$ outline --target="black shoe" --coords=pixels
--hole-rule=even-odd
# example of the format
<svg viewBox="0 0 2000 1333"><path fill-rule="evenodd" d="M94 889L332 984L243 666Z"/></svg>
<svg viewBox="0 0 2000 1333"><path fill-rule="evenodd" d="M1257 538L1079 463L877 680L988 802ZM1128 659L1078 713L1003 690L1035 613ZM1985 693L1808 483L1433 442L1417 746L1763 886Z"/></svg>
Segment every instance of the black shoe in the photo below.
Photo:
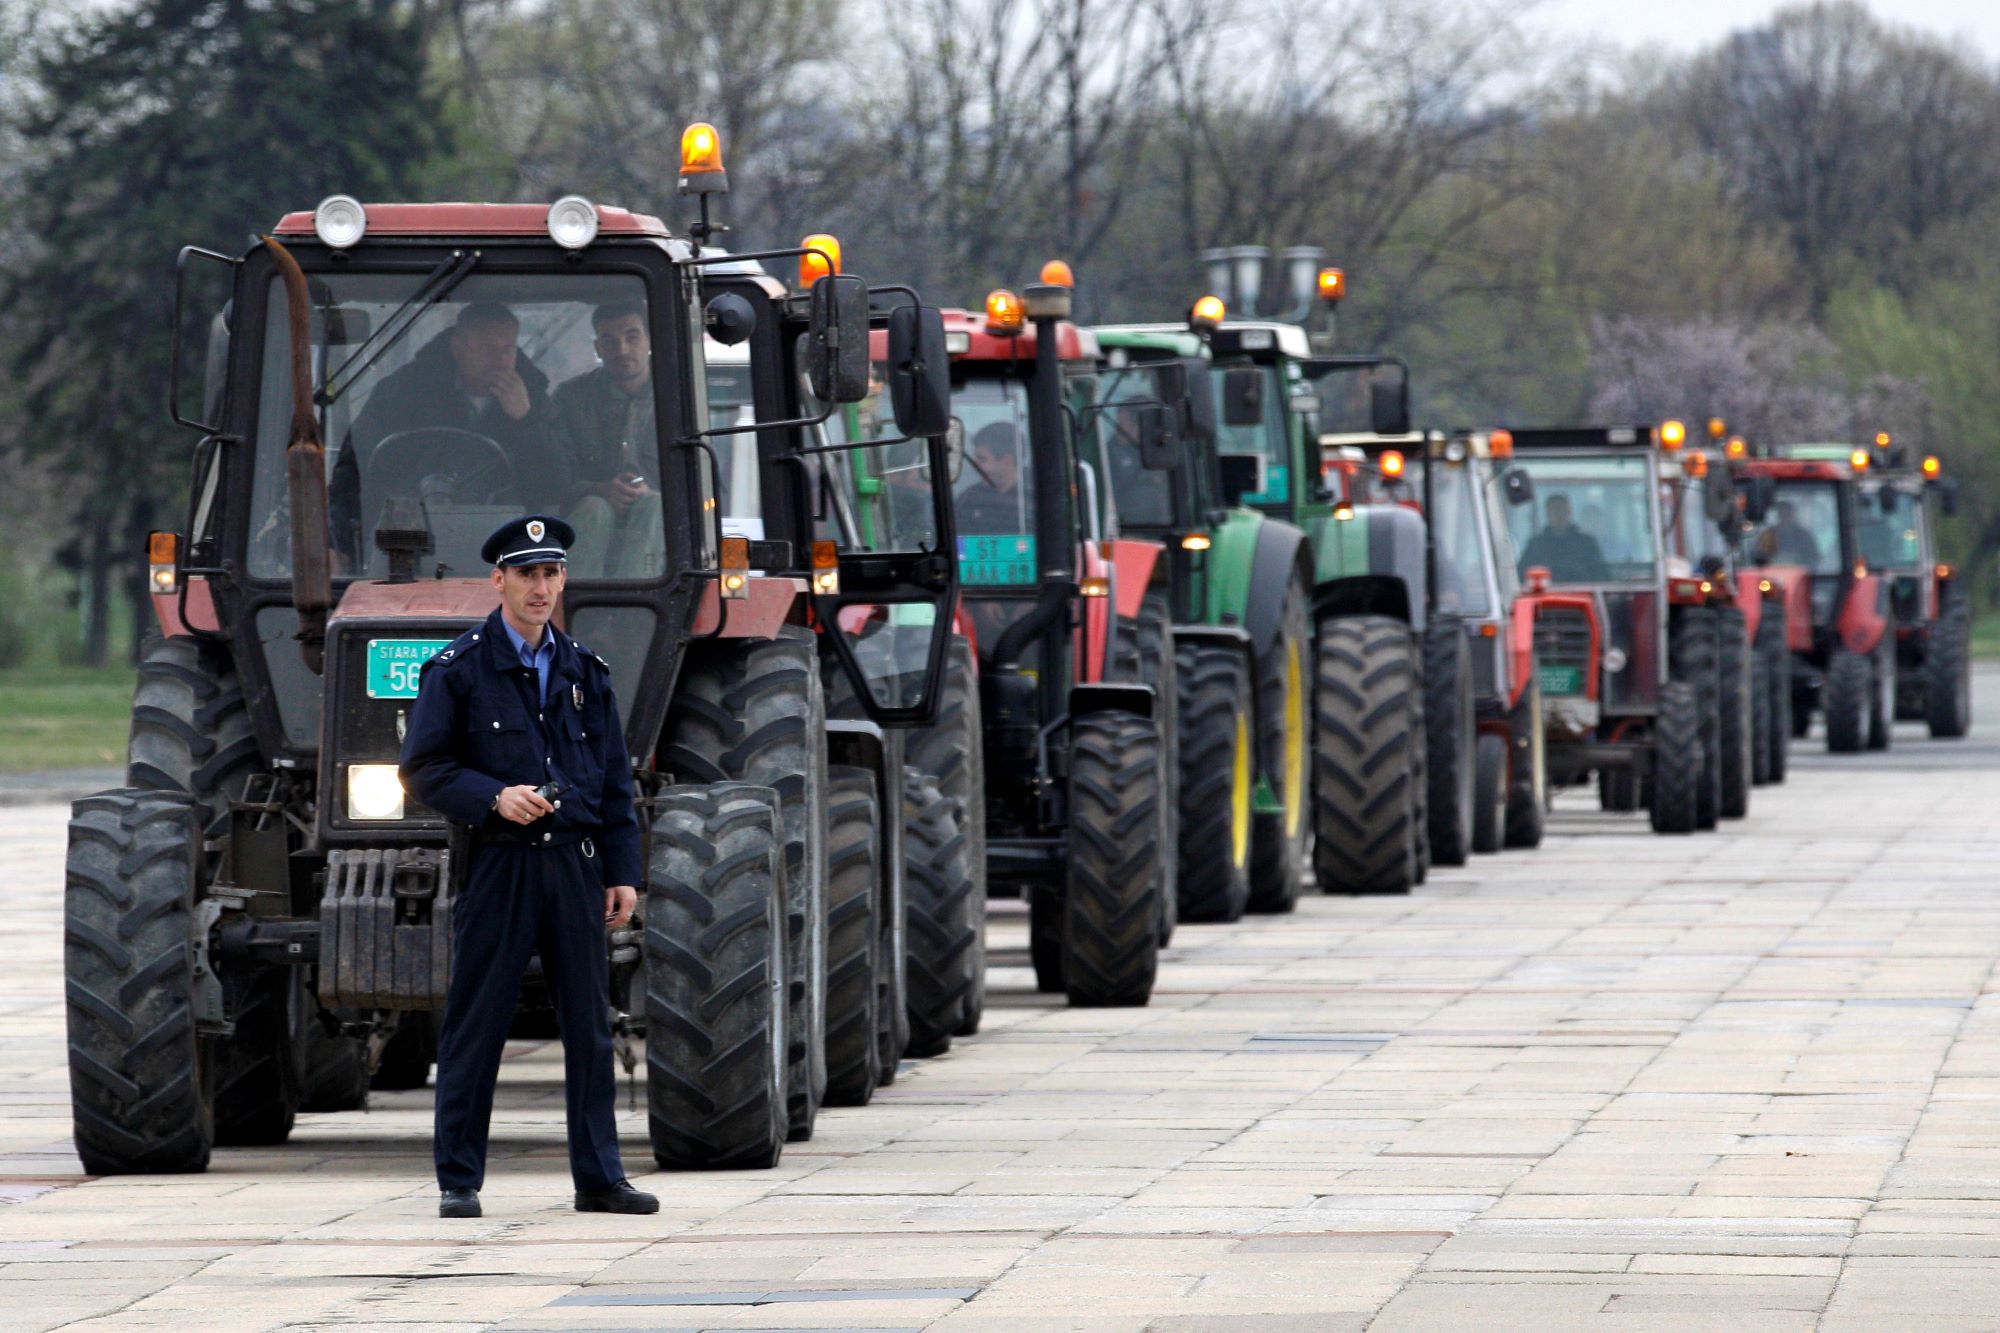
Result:
<svg viewBox="0 0 2000 1333"><path fill-rule="evenodd" d="M477 1189L463 1187L442 1190L439 1211L440 1218L479 1218L484 1216Z"/></svg>
<svg viewBox="0 0 2000 1333"><path fill-rule="evenodd" d="M597 1212L627 1214L655 1214L659 1207L657 1196L636 1190L628 1181L622 1181L605 1190L575 1192L574 1209L579 1212Z"/></svg>

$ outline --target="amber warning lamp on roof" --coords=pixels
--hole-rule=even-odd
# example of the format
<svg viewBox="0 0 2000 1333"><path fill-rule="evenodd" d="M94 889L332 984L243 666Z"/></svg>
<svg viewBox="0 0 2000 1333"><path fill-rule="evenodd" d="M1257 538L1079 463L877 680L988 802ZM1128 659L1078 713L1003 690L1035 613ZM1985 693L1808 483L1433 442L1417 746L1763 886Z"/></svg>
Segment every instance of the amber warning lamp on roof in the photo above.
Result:
<svg viewBox="0 0 2000 1333"><path fill-rule="evenodd" d="M842 272L842 254L840 242L831 234L817 233L805 237L801 243L803 252L799 262L800 287L809 289L822 277Z"/></svg>
<svg viewBox="0 0 2000 1333"><path fill-rule="evenodd" d="M1869 450L1858 448L1851 452L1849 461L1852 468L1859 473L1865 471L1870 467L1871 458Z"/></svg>
<svg viewBox="0 0 2000 1333"><path fill-rule="evenodd" d="M1707 423L1707 430L1709 437L1714 440L1722 440L1727 433L1727 424L1724 418L1718 417L1710 417Z"/></svg>
<svg viewBox="0 0 2000 1333"><path fill-rule="evenodd" d="M1739 459L1745 457L1748 451L1746 438L1739 436L1730 436L1727 442L1726 449L1727 456L1732 459Z"/></svg>
<svg viewBox="0 0 2000 1333"><path fill-rule="evenodd" d="M1019 299L1011 290L997 289L988 294L985 301L986 318L989 331L997 335L1010 336L1018 334L1022 331L1025 321L1025 312Z"/></svg>
<svg viewBox="0 0 2000 1333"><path fill-rule="evenodd" d="M1928 480L1940 478L1942 471L1941 459L1935 455L1926 455L1922 461L1921 468L1923 476Z"/></svg>
<svg viewBox="0 0 2000 1333"><path fill-rule="evenodd" d="M1040 281L1044 284L1075 288L1075 279L1071 267L1063 260L1058 259L1049 261L1041 268Z"/></svg>
<svg viewBox="0 0 2000 1333"><path fill-rule="evenodd" d="M1676 419L1669 419L1662 423L1658 430L1658 440L1662 447L1670 451L1679 450L1686 441L1686 428L1683 422Z"/></svg>
<svg viewBox="0 0 2000 1333"><path fill-rule="evenodd" d="M1404 476L1406 468L1405 456L1398 450L1387 450L1380 457L1380 468L1384 477L1393 480L1399 480Z"/></svg>
<svg viewBox="0 0 2000 1333"><path fill-rule="evenodd" d="M1189 320L1190 327L1198 332L1212 332L1226 319L1226 305L1219 296L1205 295L1196 301L1190 311Z"/></svg>
<svg viewBox="0 0 2000 1333"><path fill-rule="evenodd" d="M697 122L688 126L682 136L679 190L688 194L722 193L728 189L719 134L714 126L706 122Z"/></svg>
<svg viewBox="0 0 2000 1333"><path fill-rule="evenodd" d="M1338 268L1329 268L1320 269L1317 276L1317 293L1320 300L1329 304L1336 304L1345 298L1346 286L1344 271Z"/></svg>
<svg viewBox="0 0 2000 1333"><path fill-rule="evenodd" d="M1495 458L1511 458L1514 448L1514 439L1510 430L1501 427L1490 432L1488 438L1489 453Z"/></svg>

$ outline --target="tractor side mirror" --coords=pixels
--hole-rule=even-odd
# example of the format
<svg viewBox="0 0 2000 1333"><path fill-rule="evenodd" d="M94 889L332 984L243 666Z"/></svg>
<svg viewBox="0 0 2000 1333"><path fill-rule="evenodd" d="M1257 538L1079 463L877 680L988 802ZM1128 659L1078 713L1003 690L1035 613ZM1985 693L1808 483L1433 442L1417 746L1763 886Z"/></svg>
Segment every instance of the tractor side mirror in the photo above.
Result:
<svg viewBox="0 0 2000 1333"><path fill-rule="evenodd" d="M1401 375L1393 379L1374 377L1370 382L1370 410L1372 431L1378 435L1405 435L1411 431L1411 417L1408 378Z"/></svg>
<svg viewBox="0 0 2000 1333"><path fill-rule="evenodd" d="M1199 440L1210 441L1215 438L1217 424L1213 380L1205 363L1195 362L1194 373L1190 373L1188 361L1179 361L1185 386L1184 407L1184 428Z"/></svg>
<svg viewBox="0 0 2000 1333"><path fill-rule="evenodd" d="M1535 490L1532 478L1523 468L1511 468L1505 473L1503 482L1506 500L1510 505L1521 506L1532 503L1535 497Z"/></svg>
<svg viewBox="0 0 2000 1333"><path fill-rule="evenodd" d="M1734 488L1724 483L1720 483L1712 476L1703 488L1705 510L1710 521L1718 525L1726 536L1730 535L1733 526L1738 520L1737 496Z"/></svg>
<svg viewBox="0 0 2000 1333"><path fill-rule="evenodd" d="M1774 500L1775 480L1768 476L1754 475L1743 479L1741 491L1743 519L1751 525L1760 525L1766 520Z"/></svg>
<svg viewBox="0 0 2000 1333"><path fill-rule="evenodd" d="M1225 424L1234 427L1253 427L1261 424L1263 418L1264 377L1260 369L1254 366L1232 368L1225 372L1223 390L1223 417Z"/></svg>
<svg viewBox="0 0 2000 1333"><path fill-rule="evenodd" d="M824 403L854 403L866 398L869 391L868 293L865 281L853 275L830 274L820 277L810 290L806 354L806 369L813 394Z"/></svg>
<svg viewBox="0 0 2000 1333"><path fill-rule="evenodd" d="M1953 478L1947 478L1932 483L1937 489L1940 511L1945 516L1950 517L1957 513L1959 505L1959 492L1957 480Z"/></svg>
<svg viewBox="0 0 2000 1333"><path fill-rule="evenodd" d="M751 336L756 324L756 311L745 297L735 292L722 292L711 298L704 307L704 326L706 334L720 344L730 346L741 344Z"/></svg>
<svg viewBox="0 0 2000 1333"><path fill-rule="evenodd" d="M1222 453L1217 456L1221 494L1225 505L1233 507L1242 504L1247 496L1259 494L1265 489L1264 476L1265 459L1261 454L1247 453Z"/></svg>
<svg viewBox="0 0 2000 1333"><path fill-rule="evenodd" d="M950 409L949 361L941 310L929 306L898 306L890 312L888 332L888 379L893 416L899 433L917 438L944 434L954 421Z"/></svg>
<svg viewBox="0 0 2000 1333"><path fill-rule="evenodd" d="M1136 408L1137 420L1138 451L1142 467L1155 471L1172 471L1178 464L1179 435L1174 428L1174 411L1165 405L1153 404Z"/></svg>

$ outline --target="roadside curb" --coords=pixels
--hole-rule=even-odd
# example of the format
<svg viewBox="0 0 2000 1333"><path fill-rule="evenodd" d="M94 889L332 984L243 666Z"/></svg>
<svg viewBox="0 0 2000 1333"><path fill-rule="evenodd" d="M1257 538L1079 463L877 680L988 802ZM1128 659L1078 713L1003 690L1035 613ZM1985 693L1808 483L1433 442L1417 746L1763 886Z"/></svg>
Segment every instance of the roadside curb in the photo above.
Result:
<svg viewBox="0 0 2000 1333"><path fill-rule="evenodd" d="M68 804L83 797L122 786L125 778L120 769L60 769L41 773L0 775L0 808L53 804Z"/></svg>

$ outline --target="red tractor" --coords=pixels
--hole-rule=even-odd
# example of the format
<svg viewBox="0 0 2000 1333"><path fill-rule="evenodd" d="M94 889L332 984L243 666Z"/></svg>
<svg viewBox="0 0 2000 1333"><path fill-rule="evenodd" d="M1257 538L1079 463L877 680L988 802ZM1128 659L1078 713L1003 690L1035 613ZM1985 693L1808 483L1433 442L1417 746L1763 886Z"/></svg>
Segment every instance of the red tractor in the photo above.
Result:
<svg viewBox="0 0 2000 1333"><path fill-rule="evenodd" d="M1932 456L1915 469L1890 468L1886 435L1873 446L1791 444L1743 462L1738 483L1751 507L1750 545L1761 577L1787 589L1793 610L1789 683L1792 735L1805 735L1815 712L1824 714L1828 750L1839 753L1888 748L1898 716L1925 719L1934 737L1961 737L1969 727L1969 602L1953 567L1938 560L1931 531L1933 512L1955 509L1955 491Z"/></svg>
<svg viewBox="0 0 2000 1333"><path fill-rule="evenodd" d="M1159 542L1108 538L1100 526L1106 480L1079 458L1076 424L1094 409L1098 350L1091 335L1070 322L1071 288L1063 281L1043 281L1016 294L995 290L980 312L946 311L944 337L951 364L951 459L962 617L977 656L983 736L985 843L988 881L995 895L1020 894L1030 903L1033 964L1042 990L1064 990L1077 1005L1143 1005L1151 996L1160 945L1173 928L1173 628L1164 613L1167 565ZM1052 264L1045 277L1067 278Z"/></svg>

